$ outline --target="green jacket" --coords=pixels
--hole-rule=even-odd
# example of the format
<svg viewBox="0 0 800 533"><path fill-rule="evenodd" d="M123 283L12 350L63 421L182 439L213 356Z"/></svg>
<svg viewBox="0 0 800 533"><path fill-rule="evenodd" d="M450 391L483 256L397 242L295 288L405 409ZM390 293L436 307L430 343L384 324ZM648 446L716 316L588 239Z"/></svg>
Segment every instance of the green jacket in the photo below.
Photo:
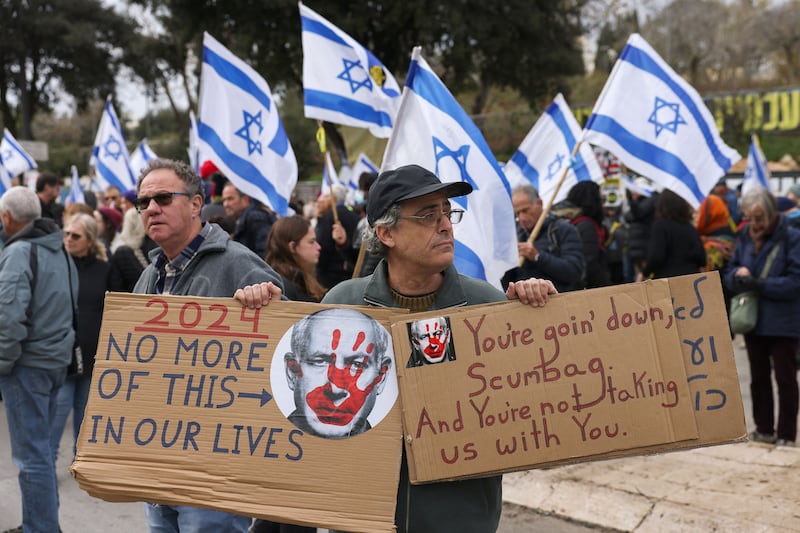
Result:
<svg viewBox="0 0 800 533"><path fill-rule="evenodd" d="M429 532L478 533L495 532L498 526L502 509L502 476L416 485L410 485L406 458L404 452L402 461L395 519L398 532L424 533ZM397 307L389 288L386 262L382 260L370 276L345 281L332 288L321 301L325 304L367 305L385 307ZM506 296L488 283L461 275L452 265L444 273L444 277L431 310L504 301Z"/></svg>

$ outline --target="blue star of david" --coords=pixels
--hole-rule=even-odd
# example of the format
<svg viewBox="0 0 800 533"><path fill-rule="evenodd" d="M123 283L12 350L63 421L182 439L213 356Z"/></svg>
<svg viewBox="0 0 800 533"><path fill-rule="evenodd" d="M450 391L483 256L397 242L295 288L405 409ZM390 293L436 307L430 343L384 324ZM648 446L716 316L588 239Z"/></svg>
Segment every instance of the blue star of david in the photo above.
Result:
<svg viewBox="0 0 800 533"><path fill-rule="evenodd" d="M561 170L565 156L561 154L557 154L553 160L549 163L548 168L548 173L544 180L548 181L551 180Z"/></svg>
<svg viewBox="0 0 800 533"><path fill-rule="evenodd" d="M120 142L113 136L109 135L106 141L103 145L105 152L105 156L110 157L117 161L122 154L122 146Z"/></svg>
<svg viewBox="0 0 800 533"><path fill-rule="evenodd" d="M670 103L658 97L656 97L653 111L648 119L648 122L654 124L656 138L665 129L675 134L678 126L687 122L680 116L678 103Z"/></svg>
<svg viewBox="0 0 800 533"><path fill-rule="evenodd" d="M13 157L13 153L11 149L7 149L5 153L1 154L0 155L0 160L3 160L7 161L9 160Z"/></svg>
<svg viewBox="0 0 800 533"><path fill-rule="evenodd" d="M365 87L368 91L372 91L372 81L369 73L365 70L360 61L353 61L343 58L344 70L336 77L348 82L350 86L351 94L355 94L361 87ZM356 73L360 71L363 75L363 79L359 81L353 78L353 69L356 69Z"/></svg>
<svg viewBox="0 0 800 533"><path fill-rule="evenodd" d="M434 147L434 152L436 160L436 166L435 173L439 176L439 162L448 157L452 158L455 162L460 172L460 180L468 183L472 186L474 190L478 190L478 186L469 175L466 168L467 157L470 149L470 145L464 145L454 150L445 145L440 139L432 136L432 140ZM453 200L466 209L467 207L467 197L454 198Z"/></svg>
<svg viewBox="0 0 800 533"><path fill-rule="evenodd" d="M235 132L235 135L243 139L247 142L248 156L253 154L253 152L258 152L259 155L263 155L261 142L258 140L263 130L261 111L254 115L249 113L245 110L243 110L243 126ZM255 136L255 140L251 135L251 126L255 125L257 129Z"/></svg>

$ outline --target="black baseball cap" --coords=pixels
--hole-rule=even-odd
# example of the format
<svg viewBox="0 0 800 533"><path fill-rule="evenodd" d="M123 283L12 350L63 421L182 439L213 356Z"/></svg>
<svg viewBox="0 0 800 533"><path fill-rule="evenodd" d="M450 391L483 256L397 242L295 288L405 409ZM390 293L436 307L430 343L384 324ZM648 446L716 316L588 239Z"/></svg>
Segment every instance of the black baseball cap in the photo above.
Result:
<svg viewBox="0 0 800 533"><path fill-rule="evenodd" d="M367 206L367 215L368 223L372 226L393 204L437 192L444 192L448 198L467 195L473 191L473 187L469 183L461 181L444 183L432 172L418 165L412 164L385 171L379 174L369 190Z"/></svg>

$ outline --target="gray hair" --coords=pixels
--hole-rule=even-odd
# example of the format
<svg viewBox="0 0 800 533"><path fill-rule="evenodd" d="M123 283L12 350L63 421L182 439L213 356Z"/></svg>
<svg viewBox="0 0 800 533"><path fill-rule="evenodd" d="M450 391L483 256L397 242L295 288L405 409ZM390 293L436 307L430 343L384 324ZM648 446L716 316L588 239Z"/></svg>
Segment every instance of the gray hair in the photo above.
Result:
<svg viewBox="0 0 800 533"><path fill-rule="evenodd" d="M41 204L39 198L36 193L27 187L23 186L14 186L7 190L0 198L0 213L7 212L16 223L23 224L27 224L36 219L41 217Z"/></svg>
<svg viewBox="0 0 800 533"><path fill-rule="evenodd" d="M381 226L392 228L396 226L400 219L400 205L396 203L387 209L384 215L377 219L372 227L368 225L364 230L362 238L362 246L366 246L366 250L370 253L383 257L387 255L389 248L384 245L379 239L375 230L376 227Z"/></svg>
<svg viewBox="0 0 800 533"><path fill-rule="evenodd" d="M199 194L205 202L205 191L200 176L187 164L181 161L166 159L156 158L150 160L141 172L137 182L136 190L138 195L143 179L150 173L156 170L165 169L173 172L185 183L186 191L192 197Z"/></svg>
<svg viewBox="0 0 800 533"><path fill-rule="evenodd" d="M531 201L531 202L535 203L540 197L538 191L534 185L528 184L524 184L518 186L513 189L512 194L519 193L523 193L527 195Z"/></svg>
<svg viewBox="0 0 800 533"><path fill-rule="evenodd" d="M338 184L333 184L330 189L331 193L334 203L338 203L345 202L347 197L347 189L344 185Z"/></svg>
<svg viewBox="0 0 800 533"><path fill-rule="evenodd" d="M771 221L778 211L775 197L765 187L754 187L744 194L741 200L741 208L743 212L748 212L755 207L760 206L764 211L767 221Z"/></svg>

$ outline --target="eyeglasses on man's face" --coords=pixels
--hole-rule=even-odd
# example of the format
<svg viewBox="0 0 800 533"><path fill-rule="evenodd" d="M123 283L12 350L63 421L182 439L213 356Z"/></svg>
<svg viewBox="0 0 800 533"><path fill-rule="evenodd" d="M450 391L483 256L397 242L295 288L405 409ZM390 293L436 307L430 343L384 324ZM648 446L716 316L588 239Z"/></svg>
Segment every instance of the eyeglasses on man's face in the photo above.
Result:
<svg viewBox="0 0 800 533"><path fill-rule="evenodd" d="M409 219L414 220L425 226L432 227L438 225L442 218L445 217L449 220L451 224L458 224L462 219L465 211L460 209L453 209L446 211L434 211L421 215L410 215L400 216L401 219Z"/></svg>
<svg viewBox="0 0 800 533"><path fill-rule="evenodd" d="M174 191L172 192L163 192L157 193L151 196L138 196L135 202L136 209L141 212L147 209L152 201L156 202L158 206L163 207L171 204L175 195L180 195L190 197L190 193Z"/></svg>

